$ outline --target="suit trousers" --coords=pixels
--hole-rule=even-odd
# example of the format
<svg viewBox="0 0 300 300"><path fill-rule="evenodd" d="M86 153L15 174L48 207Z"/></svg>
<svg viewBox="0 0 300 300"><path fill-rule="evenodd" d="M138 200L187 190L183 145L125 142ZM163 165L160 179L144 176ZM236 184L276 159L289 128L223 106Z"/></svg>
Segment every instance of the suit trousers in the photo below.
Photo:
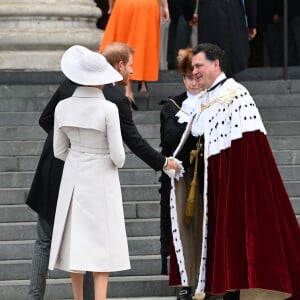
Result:
<svg viewBox="0 0 300 300"><path fill-rule="evenodd" d="M170 26L169 24L168 40L167 55L168 69L177 69L178 67L177 62L177 58L179 49L182 49L187 48L190 42L191 32L192 28L189 24L184 18L184 16L180 16L178 19L174 20L171 19Z"/></svg>
<svg viewBox="0 0 300 300"><path fill-rule="evenodd" d="M32 265L28 298L28 300L43 300L44 298L49 261L50 252L52 235L53 228L47 222L39 216L37 224L37 238L35 243L33 256L32 259ZM87 272L84 278L84 300L90 300L94 299L94 285L92 273Z"/></svg>
<svg viewBox="0 0 300 300"><path fill-rule="evenodd" d="M46 284L46 280L48 269L50 250L51 244L52 230L52 226L48 225L50 224L39 216L37 224L37 238L35 243L33 256L32 261L32 265L29 290L28 300L42 300L44 296Z"/></svg>

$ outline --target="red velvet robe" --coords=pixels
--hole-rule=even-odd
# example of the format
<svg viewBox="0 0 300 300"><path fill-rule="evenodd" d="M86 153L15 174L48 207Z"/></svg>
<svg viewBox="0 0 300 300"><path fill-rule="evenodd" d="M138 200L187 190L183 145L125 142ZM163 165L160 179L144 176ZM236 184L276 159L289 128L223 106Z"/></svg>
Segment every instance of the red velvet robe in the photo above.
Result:
<svg viewBox="0 0 300 300"><path fill-rule="evenodd" d="M292 300L300 300L300 229L268 142L261 118L253 100L245 88L230 78L218 91L219 97L209 106L194 118L192 132L195 136L204 134L206 171L204 186L204 208L203 233L202 260L199 272L199 278L196 293L224 294L229 290L240 289L241 293L240 299L250 291L254 292L253 300L269 291L279 291L277 295L268 294L262 299L287 299L292 295ZM170 268L170 281L174 284L182 284L184 273L177 254L181 250L179 245L173 240L172 250L174 244L177 260L171 253Z"/></svg>
<svg viewBox="0 0 300 300"><path fill-rule="evenodd" d="M209 197L208 206L208 243L205 291L214 294L224 294L226 290L235 289L258 288L285 292L293 295L292 299L296 300L300 299L300 233L299 226L265 135L258 131L244 133L242 138L232 142L231 147L213 156L208 159L208 193Z"/></svg>

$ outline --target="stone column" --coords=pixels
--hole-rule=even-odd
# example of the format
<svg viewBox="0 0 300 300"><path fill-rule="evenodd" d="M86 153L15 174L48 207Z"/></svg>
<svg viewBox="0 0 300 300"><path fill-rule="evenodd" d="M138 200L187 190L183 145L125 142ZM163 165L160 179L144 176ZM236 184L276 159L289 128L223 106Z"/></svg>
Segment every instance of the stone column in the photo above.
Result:
<svg viewBox="0 0 300 300"><path fill-rule="evenodd" d="M102 38L103 32L96 27L96 20L101 16L101 12L93 0L0 0L0 70L52 71L60 70L60 60L63 52L70 46L77 44L85 46L95 51L98 49L100 42Z"/></svg>

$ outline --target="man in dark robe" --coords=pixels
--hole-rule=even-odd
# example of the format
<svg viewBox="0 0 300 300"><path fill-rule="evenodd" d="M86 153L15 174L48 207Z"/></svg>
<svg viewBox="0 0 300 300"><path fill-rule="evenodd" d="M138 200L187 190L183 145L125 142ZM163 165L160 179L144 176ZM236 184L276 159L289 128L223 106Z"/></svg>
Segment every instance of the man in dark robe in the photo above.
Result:
<svg viewBox="0 0 300 300"><path fill-rule="evenodd" d="M250 54L249 41L255 37L256 33L256 0L229 0L225 1L207 0L199 0L198 5L198 43L212 43L218 45L223 51L224 49L227 58L226 65L226 72L227 76L231 76L247 68L247 65Z"/></svg>

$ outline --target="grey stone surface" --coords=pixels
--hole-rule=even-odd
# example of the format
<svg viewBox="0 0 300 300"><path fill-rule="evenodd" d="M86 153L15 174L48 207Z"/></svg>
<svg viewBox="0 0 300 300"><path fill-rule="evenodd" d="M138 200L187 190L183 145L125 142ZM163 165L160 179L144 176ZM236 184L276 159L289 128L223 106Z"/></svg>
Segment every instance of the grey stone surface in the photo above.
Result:
<svg viewBox="0 0 300 300"><path fill-rule="evenodd" d="M36 213L32 210L25 204L12 204L8 205L0 205L0 218L1 222L17 222L36 221L37 219ZM137 218L137 206L136 202L124 202L124 214L126 218L132 219ZM159 215L154 215L149 212L149 207L145 204L141 203L140 205L139 203L140 209L144 211L144 218L148 218L159 217Z"/></svg>
<svg viewBox="0 0 300 300"><path fill-rule="evenodd" d="M130 202L137 201L135 202L146 201L151 201L159 199L159 192L158 194L159 184L154 184L152 185L125 185L121 187L123 200L124 202L128 201ZM25 188L0 188L0 204L21 204L25 202L28 192L29 187Z"/></svg>
<svg viewBox="0 0 300 300"><path fill-rule="evenodd" d="M267 121L263 123L265 127L269 136L284 136L282 135L289 136L300 136L300 122L298 121Z"/></svg>
<svg viewBox="0 0 300 300"><path fill-rule="evenodd" d="M168 286L168 281L167 276L157 275L159 276L143 276L111 277L109 281L108 292L108 297L126 297L124 298L133 297L161 297L157 299L163 299L167 296L175 296L175 289ZM46 294L44 300L52 300L73 299L70 279L49 279L47 282ZM24 296L27 293L29 281L27 280L15 280L13 281L0 282L0 299L13 300L24 300Z"/></svg>
<svg viewBox="0 0 300 300"><path fill-rule="evenodd" d="M300 163L300 150L274 150L273 153L276 160L277 164L282 165L299 165Z"/></svg>
<svg viewBox="0 0 300 300"><path fill-rule="evenodd" d="M33 140L41 141L45 140L46 134L41 128L37 126L32 126L29 122L29 126L13 126L9 125L4 127L0 127L0 140L7 141L11 140L12 138L16 141L20 141L27 140L35 141Z"/></svg>
<svg viewBox="0 0 300 300"><path fill-rule="evenodd" d="M110 276L112 277L121 276L137 276L158 275L160 274L161 262L160 255L150 255L146 256L134 256L130 258L131 265L131 269L126 271L118 272L112 272ZM0 276L0 281L13 280L25 280L30 278L31 264L31 260L10 260L8 261L1 261L0 264L1 269ZM57 270L51 271L49 276L53 279L58 278L69 278L70 276L69 272L64 272Z"/></svg>
<svg viewBox="0 0 300 300"><path fill-rule="evenodd" d="M17 171L35 171L39 159L39 155L34 155L36 156L16 156L10 157L4 156L0 156L0 172Z"/></svg>
<svg viewBox="0 0 300 300"><path fill-rule="evenodd" d="M298 136L290 136L292 137L284 136L269 136L268 139L272 149L275 150L296 150L300 149L300 137Z"/></svg>
<svg viewBox="0 0 300 300"><path fill-rule="evenodd" d="M31 240L36 238L36 222L10 222L8 223L0 223L0 241L12 241ZM136 237L157 236L160 234L159 227L160 221L156 218L146 219L129 219L125 220L127 236L130 237Z"/></svg>
<svg viewBox="0 0 300 300"><path fill-rule="evenodd" d="M24 125L25 126L31 125L32 126L38 124L39 116L40 118L40 113L24 112L14 113L16 112L0 112L0 126L13 126L15 125L20 126Z"/></svg>
<svg viewBox="0 0 300 300"><path fill-rule="evenodd" d="M84 45L94 50L98 48L103 32L97 29L95 25L97 18L101 15L101 11L96 7L96 3L92 0L78 0L64 1L50 0L36 1L34 6L30 0L14 1L2 0L0 4L1 15L0 30L0 42L1 46L0 53L0 68L8 70L60 70L60 62L62 54L69 46L77 44Z"/></svg>
<svg viewBox="0 0 300 300"><path fill-rule="evenodd" d="M30 240L14 241L8 240L6 241L0 241L0 261L9 261L14 260L18 261L23 260L32 260L33 250L35 240ZM130 256L143 256L160 255L160 243L159 236L149 236L147 237L128 237L128 244Z"/></svg>
<svg viewBox="0 0 300 300"><path fill-rule="evenodd" d="M40 155L44 142L45 141L16 141L10 140L12 141L0 141L0 156L8 156L8 157L12 156L16 156L20 154L25 155Z"/></svg>

